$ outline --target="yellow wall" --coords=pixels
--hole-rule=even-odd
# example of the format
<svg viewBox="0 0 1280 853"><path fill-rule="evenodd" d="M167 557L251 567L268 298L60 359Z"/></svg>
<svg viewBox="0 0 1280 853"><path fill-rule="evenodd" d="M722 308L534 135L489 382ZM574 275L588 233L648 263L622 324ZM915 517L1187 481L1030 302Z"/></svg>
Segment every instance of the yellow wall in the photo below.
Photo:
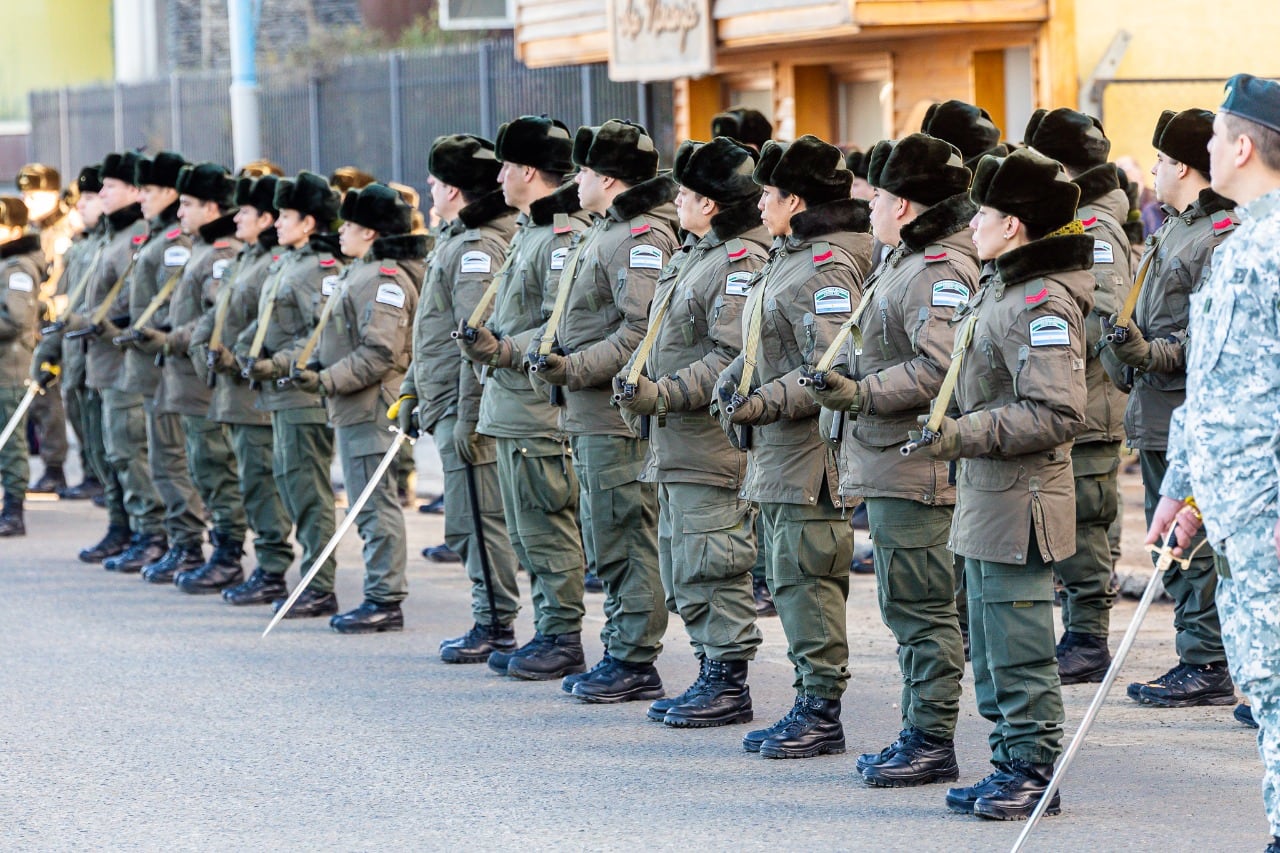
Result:
<svg viewBox="0 0 1280 853"><path fill-rule="evenodd" d="M40 2L15 2L4 3L3 23L0 27L0 92L0 120L25 118L28 110L27 94L30 90L56 88L111 80L113 73L111 4L105 0L44 0Z"/></svg>
<svg viewBox="0 0 1280 853"><path fill-rule="evenodd" d="M1223 81L1234 73L1280 74L1280 57L1277 53L1274 0L1220 0L1216 4L1179 0L1120 2L1113 0L1076 0L1076 15L1079 74L1083 80L1090 75L1118 29L1127 30L1133 37L1114 76L1121 78L1214 78L1213 82L1200 84L1114 84L1107 87L1103 102L1103 122L1108 136L1113 140L1112 159L1128 154L1135 157L1148 170L1155 159L1150 142L1156 119L1163 109L1179 110L1195 106L1215 110L1221 102Z"/></svg>

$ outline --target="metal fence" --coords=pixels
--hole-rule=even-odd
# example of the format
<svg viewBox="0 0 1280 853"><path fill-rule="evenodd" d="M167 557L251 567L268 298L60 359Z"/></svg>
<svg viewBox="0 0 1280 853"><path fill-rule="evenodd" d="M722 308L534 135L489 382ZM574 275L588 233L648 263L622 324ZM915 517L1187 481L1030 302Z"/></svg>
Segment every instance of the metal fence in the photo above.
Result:
<svg viewBox="0 0 1280 853"><path fill-rule="evenodd" d="M605 64L530 70L515 60L512 39L505 38L435 51L348 58L317 69L272 68L259 75L261 151L291 174L305 168L325 174L342 165L357 165L383 178L425 189L430 141L444 133L470 132L492 138L500 123L522 114L546 114L562 119L572 128L613 118L635 119L650 129L669 167L674 141L671 85L610 82ZM193 161L208 160L233 165L228 73L174 74L167 80L31 93L30 159L58 165L67 176L111 151L134 148L177 150Z"/></svg>

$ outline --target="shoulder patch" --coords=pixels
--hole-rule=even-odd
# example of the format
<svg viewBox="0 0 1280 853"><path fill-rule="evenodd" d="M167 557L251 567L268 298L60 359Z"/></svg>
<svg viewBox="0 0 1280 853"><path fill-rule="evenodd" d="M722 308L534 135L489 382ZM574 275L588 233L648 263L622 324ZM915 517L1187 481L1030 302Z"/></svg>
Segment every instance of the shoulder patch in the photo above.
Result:
<svg viewBox="0 0 1280 853"><path fill-rule="evenodd" d="M1114 263L1114 248L1110 242L1100 239L1095 239L1093 250L1093 259L1095 264L1109 264Z"/></svg>
<svg viewBox="0 0 1280 853"><path fill-rule="evenodd" d="M147 241L148 237L146 234L137 234L132 239L132 244L135 246L139 246L143 244Z"/></svg>
<svg viewBox="0 0 1280 853"><path fill-rule="evenodd" d="M751 282L754 274L747 271L736 271L728 274L726 281L725 293L731 295L742 296L747 295L750 290Z"/></svg>
<svg viewBox="0 0 1280 853"><path fill-rule="evenodd" d="M280 260L280 254L273 254L271 257L271 262L274 263Z"/></svg>
<svg viewBox="0 0 1280 853"><path fill-rule="evenodd" d="M1028 294L1024 296L1024 300L1025 304L1030 305L1038 304L1042 300L1047 297L1048 293L1047 287L1043 287L1037 292Z"/></svg>
<svg viewBox="0 0 1280 853"><path fill-rule="evenodd" d="M481 238L481 233L479 229L472 228L464 231L461 239L464 241L475 241Z"/></svg>
<svg viewBox="0 0 1280 853"><path fill-rule="evenodd" d="M630 233L633 236L638 236L646 233L651 230L651 224L642 220L631 220Z"/></svg>
<svg viewBox="0 0 1280 853"><path fill-rule="evenodd" d="M474 250L463 253L460 260L459 273L464 274L480 274L492 272L492 260L489 254L482 251Z"/></svg>
<svg viewBox="0 0 1280 853"><path fill-rule="evenodd" d="M1086 230L1096 227L1098 223L1098 217L1090 211L1082 209L1079 213L1080 220L1082 227Z"/></svg>
<svg viewBox="0 0 1280 853"><path fill-rule="evenodd" d="M961 281L950 279L934 282L931 305L937 307L958 307L966 303L970 296L968 288Z"/></svg>
<svg viewBox="0 0 1280 853"><path fill-rule="evenodd" d="M821 289L816 292L814 298L814 313L820 315L851 312L852 308L850 291L844 287L830 286Z"/></svg>
<svg viewBox="0 0 1280 853"><path fill-rule="evenodd" d="M14 273L9 276L7 285L9 290L23 292L32 292L34 288L34 281L31 275L27 273L19 271Z"/></svg>
<svg viewBox="0 0 1280 853"><path fill-rule="evenodd" d="M563 270L570 250L568 247L561 247L552 250L550 257L550 270Z"/></svg>
<svg viewBox="0 0 1280 853"><path fill-rule="evenodd" d="M1223 218L1212 223L1212 229L1215 234L1221 234L1228 233L1234 230L1236 226L1233 220L1228 216L1224 216Z"/></svg>
<svg viewBox="0 0 1280 853"><path fill-rule="evenodd" d="M926 264L938 263L948 260L949 254L945 248L937 245L929 245L925 250L923 257Z"/></svg>
<svg viewBox="0 0 1280 853"><path fill-rule="evenodd" d="M319 266L322 268L331 268L337 265L337 260L334 258L324 258L319 261Z"/></svg>
<svg viewBox="0 0 1280 853"><path fill-rule="evenodd" d="M379 273L388 276L394 276L399 273L399 269L394 266L389 267L387 266L379 266Z"/></svg>
<svg viewBox="0 0 1280 853"><path fill-rule="evenodd" d="M329 296L335 292L340 277L336 275L329 275L322 278L322 295Z"/></svg>
<svg viewBox="0 0 1280 853"><path fill-rule="evenodd" d="M163 265L167 267L173 267L185 265L189 259L191 254L190 249L184 246L171 246L165 248L163 255Z"/></svg>
<svg viewBox="0 0 1280 853"><path fill-rule="evenodd" d="M812 245L812 259L815 266L820 266L833 260L834 254L830 244L825 242L819 242Z"/></svg>
<svg viewBox="0 0 1280 853"><path fill-rule="evenodd" d="M176 227L165 234L166 240L173 240L178 238L182 234L182 230L180 226Z"/></svg>
<svg viewBox="0 0 1280 853"><path fill-rule="evenodd" d="M215 241L212 245L214 249L221 249L230 247L231 245L230 241L224 239Z"/></svg>
<svg viewBox="0 0 1280 853"><path fill-rule="evenodd" d="M747 247L741 239L733 238L725 243L728 258L732 261L736 261L741 259L747 255Z"/></svg>
<svg viewBox="0 0 1280 853"><path fill-rule="evenodd" d="M231 259L224 258L222 259L215 260L212 266L212 277L216 280L221 280L227 268L231 264Z"/></svg>
<svg viewBox="0 0 1280 853"><path fill-rule="evenodd" d="M631 247L629 254L629 267L635 269L650 269L661 270L663 266L663 252L655 246L647 245Z"/></svg>
<svg viewBox="0 0 1280 853"><path fill-rule="evenodd" d="M391 282L385 282L380 284L375 298L375 302L388 305L397 308L403 308L405 303L405 292L399 285Z"/></svg>
<svg viewBox="0 0 1280 853"><path fill-rule="evenodd" d="M1070 344L1069 326L1066 319L1051 314L1033 319L1030 324L1030 342L1032 346L1066 346Z"/></svg>
<svg viewBox="0 0 1280 853"><path fill-rule="evenodd" d="M558 234L562 234L567 233L573 230L572 223L568 214L562 212L554 214L553 221L553 233Z"/></svg>

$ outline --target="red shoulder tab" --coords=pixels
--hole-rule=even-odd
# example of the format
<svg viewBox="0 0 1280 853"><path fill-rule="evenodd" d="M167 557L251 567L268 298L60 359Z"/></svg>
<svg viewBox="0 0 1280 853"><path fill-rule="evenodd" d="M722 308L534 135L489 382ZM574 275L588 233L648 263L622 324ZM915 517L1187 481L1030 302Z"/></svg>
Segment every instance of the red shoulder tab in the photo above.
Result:
<svg viewBox="0 0 1280 853"><path fill-rule="evenodd" d="M379 271L382 275L395 276L400 270L396 267L392 267L380 266Z"/></svg>
<svg viewBox="0 0 1280 853"><path fill-rule="evenodd" d="M221 249L230 247L230 242L226 240L219 240L212 244L213 248L217 249Z"/></svg>
<svg viewBox="0 0 1280 853"><path fill-rule="evenodd" d="M179 226L166 233L165 236L167 240L173 240L178 238L182 234L182 230L180 226Z"/></svg>
<svg viewBox="0 0 1280 853"><path fill-rule="evenodd" d="M748 251L744 245L743 247L735 251L728 252L728 256L730 260L737 260L746 256Z"/></svg>
<svg viewBox="0 0 1280 853"><path fill-rule="evenodd" d="M280 256L279 254L273 254L272 257L272 261L273 263L279 260Z"/></svg>
<svg viewBox="0 0 1280 853"><path fill-rule="evenodd" d="M937 262L948 259L948 253L944 251L937 254L924 254L924 260L929 263Z"/></svg>
<svg viewBox="0 0 1280 853"><path fill-rule="evenodd" d="M570 233L574 230L572 224L565 224L558 226L553 226L553 233L558 234Z"/></svg>
<svg viewBox="0 0 1280 853"><path fill-rule="evenodd" d="M829 261L833 258L833 251L829 249L821 254L813 254L813 262L816 264L820 264Z"/></svg>
<svg viewBox="0 0 1280 853"><path fill-rule="evenodd" d="M337 264L337 260L333 258L326 259L319 260L319 265L323 268L329 268L334 266Z"/></svg>
<svg viewBox="0 0 1280 853"><path fill-rule="evenodd" d="M1029 294L1024 297L1025 304L1031 305L1036 304L1046 298L1048 294L1047 288L1042 288L1040 291L1034 294Z"/></svg>
<svg viewBox="0 0 1280 853"><path fill-rule="evenodd" d="M1221 233L1235 229L1235 224L1229 216L1225 216L1220 220L1213 222L1212 226L1215 233Z"/></svg>
<svg viewBox="0 0 1280 853"><path fill-rule="evenodd" d="M633 226L629 229L632 236L638 236L646 233L651 230L651 226L648 222L638 226Z"/></svg>
<svg viewBox="0 0 1280 853"><path fill-rule="evenodd" d="M1098 221L1096 216L1092 216L1088 218L1081 220L1081 224L1083 228L1088 229L1092 228L1096 225Z"/></svg>
<svg viewBox="0 0 1280 853"><path fill-rule="evenodd" d="M132 244L136 246L140 246L146 242L148 238L146 234L135 235L132 239Z"/></svg>

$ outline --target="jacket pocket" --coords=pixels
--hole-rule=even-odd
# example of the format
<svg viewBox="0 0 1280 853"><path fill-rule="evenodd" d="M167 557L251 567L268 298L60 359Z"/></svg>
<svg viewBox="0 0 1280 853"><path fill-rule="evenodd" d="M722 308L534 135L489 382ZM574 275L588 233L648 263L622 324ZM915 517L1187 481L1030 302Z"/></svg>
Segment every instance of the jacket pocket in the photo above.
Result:
<svg viewBox="0 0 1280 853"><path fill-rule="evenodd" d="M975 489L988 492L1002 492L1010 490L1017 482L1022 472L1022 465L1016 461L980 458L964 459L961 464L960 478L962 483Z"/></svg>

